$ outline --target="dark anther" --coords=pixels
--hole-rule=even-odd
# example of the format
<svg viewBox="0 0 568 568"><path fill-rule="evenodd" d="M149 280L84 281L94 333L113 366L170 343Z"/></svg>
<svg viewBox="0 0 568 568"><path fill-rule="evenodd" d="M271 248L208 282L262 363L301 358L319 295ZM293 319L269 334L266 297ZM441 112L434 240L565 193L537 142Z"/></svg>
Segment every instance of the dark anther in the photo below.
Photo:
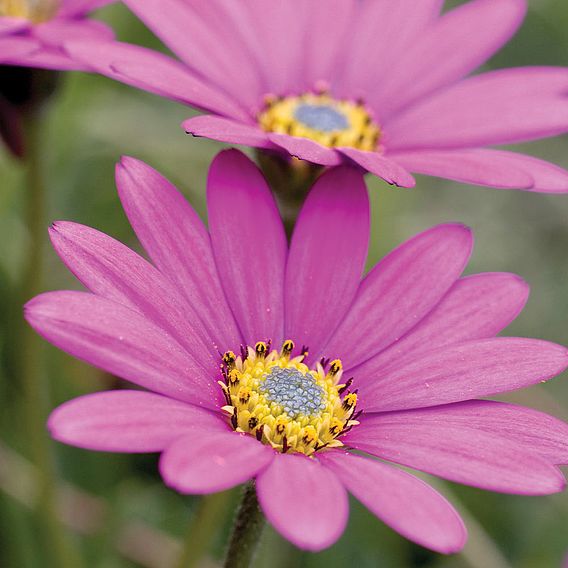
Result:
<svg viewBox="0 0 568 568"><path fill-rule="evenodd" d="M257 356L260 357L265 357L268 353L268 347L266 343L262 342L257 342L255 346L255 351Z"/></svg>
<svg viewBox="0 0 568 568"><path fill-rule="evenodd" d="M250 418L248 423L250 431L251 430L253 430L258 424L258 419L254 416Z"/></svg>
<svg viewBox="0 0 568 568"><path fill-rule="evenodd" d="M283 439L283 444L282 453L286 453L288 450L289 449L287 437L285 435Z"/></svg>
<svg viewBox="0 0 568 568"><path fill-rule="evenodd" d="M240 350L241 356L243 361L247 359L248 354L247 350L245 346L241 344L240 346Z"/></svg>
<svg viewBox="0 0 568 568"><path fill-rule="evenodd" d="M352 377L348 379L348 380L342 387L338 389L338 394L341 394L351 386L353 382L354 378Z"/></svg>
<svg viewBox="0 0 568 568"><path fill-rule="evenodd" d="M236 430L238 426L238 421L237 410L235 407L233 415L231 417L231 423L234 429Z"/></svg>
<svg viewBox="0 0 568 568"><path fill-rule="evenodd" d="M304 358L308 356L309 352L309 347L305 345L303 345L301 351L301 356L305 357Z"/></svg>
<svg viewBox="0 0 568 568"><path fill-rule="evenodd" d="M228 370L235 366L236 359L235 354L231 351L226 351L228 352L224 353L222 359Z"/></svg>
<svg viewBox="0 0 568 568"><path fill-rule="evenodd" d="M320 358L320 363L323 368L325 369L327 366L330 360L329 356L327 359L325 356L322 356L321 360Z"/></svg>
<svg viewBox="0 0 568 568"><path fill-rule="evenodd" d="M282 354L286 356L290 356L295 346L293 341L291 340L287 340L283 343L282 350Z"/></svg>
<svg viewBox="0 0 568 568"><path fill-rule="evenodd" d="M256 438L259 442L262 440L264 428L264 425L262 425L258 428L257 429L255 433L256 437Z"/></svg>

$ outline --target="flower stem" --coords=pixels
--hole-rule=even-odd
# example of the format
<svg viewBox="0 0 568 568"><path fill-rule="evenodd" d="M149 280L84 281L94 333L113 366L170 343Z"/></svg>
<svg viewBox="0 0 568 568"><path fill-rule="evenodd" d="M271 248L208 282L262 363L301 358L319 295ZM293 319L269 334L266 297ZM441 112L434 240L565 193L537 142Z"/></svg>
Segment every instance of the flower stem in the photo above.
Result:
<svg viewBox="0 0 568 568"><path fill-rule="evenodd" d="M313 183L323 168L295 158L289 159L284 159L278 156L259 151L257 156L260 167L268 182L277 202L284 225L288 239L290 239L301 208Z"/></svg>
<svg viewBox="0 0 568 568"><path fill-rule="evenodd" d="M203 555L207 552L222 522L230 495L228 491L204 496L201 500L187 532L182 553L176 566L179 568L192 568L197 566L201 563Z"/></svg>
<svg viewBox="0 0 568 568"><path fill-rule="evenodd" d="M46 550L53 559L53 565L63 568L78 568L82 564L68 540L59 520L56 508L56 496L57 478L51 452L51 441L47 434L45 423L47 411L47 386L42 372L43 364L42 341L24 321L20 314L19 321L19 373L23 391L25 430L32 458L37 467L39 476L38 511L42 535L45 539ZM25 220L29 238L20 291L23 301L27 301L42 289L43 256L43 245L47 234L45 219L45 192L42 167L41 122L42 115L41 108L27 110L23 122L26 147L25 161L26 173Z"/></svg>
<svg viewBox="0 0 568 568"><path fill-rule="evenodd" d="M251 481L246 487L234 522L231 537L224 564L224 568L247 568L250 566L265 523L264 516L261 511L258 503L254 481Z"/></svg>

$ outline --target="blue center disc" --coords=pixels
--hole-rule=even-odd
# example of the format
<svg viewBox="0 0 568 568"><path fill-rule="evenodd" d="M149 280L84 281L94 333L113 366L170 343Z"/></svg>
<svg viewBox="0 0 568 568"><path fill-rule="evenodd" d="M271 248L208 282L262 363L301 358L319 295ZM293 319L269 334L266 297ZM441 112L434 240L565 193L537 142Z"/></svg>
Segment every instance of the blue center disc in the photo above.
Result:
<svg viewBox="0 0 568 568"><path fill-rule="evenodd" d="M329 132L348 129L349 124L347 118L339 111L331 106L307 104L300 104L295 110L294 116L298 121L315 130L325 132Z"/></svg>

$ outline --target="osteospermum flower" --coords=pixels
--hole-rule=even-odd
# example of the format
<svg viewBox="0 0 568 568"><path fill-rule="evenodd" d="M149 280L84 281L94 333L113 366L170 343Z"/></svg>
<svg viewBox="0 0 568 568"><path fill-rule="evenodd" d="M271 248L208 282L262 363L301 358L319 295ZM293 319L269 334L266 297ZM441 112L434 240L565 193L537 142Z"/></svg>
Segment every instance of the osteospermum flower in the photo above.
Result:
<svg viewBox="0 0 568 568"><path fill-rule="evenodd" d="M489 59L518 30L526 11L526 0L473 0L440 16L443 0L347 0L310 1L246 0L231 2L220 0L124 0L127 4L181 61L135 46L121 43L77 42L67 44L68 52L100 72L118 80L210 112L184 122L187 133L295 157L328 167L352 162L396 185L413 186L411 171L486 186L548 192L568 192L568 173L559 167L527 155L484 147L529 141L568 132L568 72L567 68L531 67L494 71L467 78L469 74Z"/></svg>
<svg viewBox="0 0 568 568"><path fill-rule="evenodd" d="M0 64L56 69L86 69L84 65L72 60L69 55L60 49L63 42L80 38L90 38L100 40L111 40L114 36L112 30L103 23L87 18L89 12L114 0L0 0Z"/></svg>
<svg viewBox="0 0 568 568"><path fill-rule="evenodd" d="M566 482L555 464L568 462L568 425L528 408L478 398L548 380L568 366L568 352L564 347L536 339L495 337L522 309L528 294L526 283L512 274L490 273L459 278L472 249L471 231L459 224L439 225L402 244L361 280L369 239L369 206L362 176L352 168L337 168L322 175L309 194L288 247L275 202L261 174L245 156L232 149L218 155L211 167L208 183L209 233L179 192L148 165L125 157L116 170L119 194L131 224L153 264L102 232L69 222L57 222L49 231L58 254L90 292L58 291L42 294L26 304L26 318L40 334L62 350L146 389L94 393L63 404L49 417L50 432L59 441L94 450L121 452L161 452L160 471L167 485L181 492L201 494L224 490L254 478L261 508L275 529L299 547L315 551L331 545L342 533L348 517L348 491L386 523L411 540L446 554L461 549L466 539L465 527L453 507L426 483L386 461L407 466L458 482L501 492L537 495L560 491Z"/></svg>

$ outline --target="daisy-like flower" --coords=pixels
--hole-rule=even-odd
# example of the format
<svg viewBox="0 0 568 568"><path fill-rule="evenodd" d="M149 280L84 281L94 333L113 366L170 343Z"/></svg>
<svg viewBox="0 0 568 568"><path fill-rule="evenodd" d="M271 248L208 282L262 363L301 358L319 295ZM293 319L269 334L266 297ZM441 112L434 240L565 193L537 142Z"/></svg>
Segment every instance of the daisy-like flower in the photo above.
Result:
<svg viewBox="0 0 568 568"><path fill-rule="evenodd" d="M89 38L99 40L111 40L114 36L112 30L101 22L87 18L89 12L114 0L0 0L0 64L65 70L70 69L87 69L83 64L73 61L61 48L62 43L80 38Z"/></svg>
<svg viewBox="0 0 568 568"><path fill-rule="evenodd" d="M128 44L92 42L68 43L66 48L75 57L96 70L118 80L198 108L211 113L186 120L183 125L188 133L234 144L241 144L326 166L353 163L395 185L414 186L413 172L487 186L545 192L568 192L568 173L559 167L527 155L485 147L516 143L558 135L568 131L568 72L567 68L531 67L501 70L467 77L510 39L522 22L527 7L525 0L474 0L441 15L443 0L240 0L236 2L221 0L124 0L131 8L180 60Z"/></svg>
<svg viewBox="0 0 568 568"><path fill-rule="evenodd" d="M90 292L58 291L42 294L26 304L26 319L46 340L73 355L148 390L101 391L65 403L49 417L49 430L57 440L88 449L117 452L161 452L160 471L167 485L183 493L202 494L224 490L254 478L261 509L277 531L299 547L315 551L331 545L342 534L348 518L348 491L386 523L411 540L445 554L460 550L466 541L466 529L454 508L428 484L387 462L400 464L458 482L500 492L539 495L562 491L566 481L555 464L568 462L568 425L538 411L479 398L549 380L568 366L568 353L565 347L535 339L495 337L521 310L529 293L525 282L510 273L488 273L459 278L472 249L471 231L459 224L439 225L404 243L362 278L369 237L369 205L362 175L350 167L336 168L322 175L308 195L289 248L274 199L260 172L243 154L230 149L218 155L211 167L208 183L209 233L180 193L157 172L133 158L124 158L116 170L119 194L131 224L153 264L110 237L91 228L59 221L50 229L53 245L65 263Z"/></svg>

